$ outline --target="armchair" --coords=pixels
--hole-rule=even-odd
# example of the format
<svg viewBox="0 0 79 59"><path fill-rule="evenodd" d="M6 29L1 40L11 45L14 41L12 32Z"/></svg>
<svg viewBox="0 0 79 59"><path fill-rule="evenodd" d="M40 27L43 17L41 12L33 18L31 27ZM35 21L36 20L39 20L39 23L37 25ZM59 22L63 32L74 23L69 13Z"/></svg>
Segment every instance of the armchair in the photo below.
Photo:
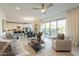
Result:
<svg viewBox="0 0 79 59"><path fill-rule="evenodd" d="M57 51L71 51L71 46L72 48L71 44L72 44L71 40L68 39L70 38L65 37L64 34L59 35L61 34L59 34L57 38L54 40L53 41L53 48Z"/></svg>

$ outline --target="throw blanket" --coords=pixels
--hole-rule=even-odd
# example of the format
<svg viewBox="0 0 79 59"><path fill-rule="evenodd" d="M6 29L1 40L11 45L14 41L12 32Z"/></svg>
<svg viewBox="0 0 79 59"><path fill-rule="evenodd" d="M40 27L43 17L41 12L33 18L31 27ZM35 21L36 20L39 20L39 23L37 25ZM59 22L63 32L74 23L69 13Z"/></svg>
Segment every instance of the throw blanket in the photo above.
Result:
<svg viewBox="0 0 79 59"><path fill-rule="evenodd" d="M9 53L11 49L11 47L9 43L7 42L1 42L0 40L0 54L7 53Z"/></svg>

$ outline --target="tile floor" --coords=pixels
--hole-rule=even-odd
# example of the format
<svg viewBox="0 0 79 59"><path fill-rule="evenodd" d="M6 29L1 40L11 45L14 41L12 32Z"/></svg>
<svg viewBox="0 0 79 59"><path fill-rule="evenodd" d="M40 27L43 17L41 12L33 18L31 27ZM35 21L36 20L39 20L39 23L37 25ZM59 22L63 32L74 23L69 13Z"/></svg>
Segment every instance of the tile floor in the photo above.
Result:
<svg viewBox="0 0 79 59"><path fill-rule="evenodd" d="M71 52L57 52L53 49L52 44L52 39L44 38L43 39L45 42L45 47L46 48L42 49L36 53L36 56L79 56L79 47L75 48L76 47L73 47ZM17 41L20 42L22 44L26 44L30 41L25 37L19 37L21 38ZM20 45L19 44L19 46L20 46ZM19 48L19 47L18 46L18 48ZM20 47L20 49L21 49L21 48Z"/></svg>

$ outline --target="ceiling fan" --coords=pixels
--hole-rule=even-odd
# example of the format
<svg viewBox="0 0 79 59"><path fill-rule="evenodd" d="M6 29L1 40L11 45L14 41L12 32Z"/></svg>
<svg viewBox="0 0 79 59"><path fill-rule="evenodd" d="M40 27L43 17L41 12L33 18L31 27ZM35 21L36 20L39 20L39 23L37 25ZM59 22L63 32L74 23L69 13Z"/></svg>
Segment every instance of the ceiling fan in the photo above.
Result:
<svg viewBox="0 0 79 59"><path fill-rule="evenodd" d="M32 8L32 9L41 11L44 15L45 14L47 9L53 6L53 3L47 4L47 5L43 3L42 3L40 8Z"/></svg>

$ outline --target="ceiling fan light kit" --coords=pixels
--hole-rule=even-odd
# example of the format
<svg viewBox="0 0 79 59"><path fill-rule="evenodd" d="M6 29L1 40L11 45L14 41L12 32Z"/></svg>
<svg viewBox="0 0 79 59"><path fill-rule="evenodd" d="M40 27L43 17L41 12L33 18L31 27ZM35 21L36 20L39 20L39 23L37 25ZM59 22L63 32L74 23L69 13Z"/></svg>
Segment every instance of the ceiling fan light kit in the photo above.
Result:
<svg viewBox="0 0 79 59"><path fill-rule="evenodd" d="M35 10L39 10L43 13L46 13L46 10L54 5L51 3L47 5L45 4L41 4L41 7L39 8L31 8Z"/></svg>
<svg viewBox="0 0 79 59"><path fill-rule="evenodd" d="M42 14L43 13L47 11L45 9L41 9Z"/></svg>

